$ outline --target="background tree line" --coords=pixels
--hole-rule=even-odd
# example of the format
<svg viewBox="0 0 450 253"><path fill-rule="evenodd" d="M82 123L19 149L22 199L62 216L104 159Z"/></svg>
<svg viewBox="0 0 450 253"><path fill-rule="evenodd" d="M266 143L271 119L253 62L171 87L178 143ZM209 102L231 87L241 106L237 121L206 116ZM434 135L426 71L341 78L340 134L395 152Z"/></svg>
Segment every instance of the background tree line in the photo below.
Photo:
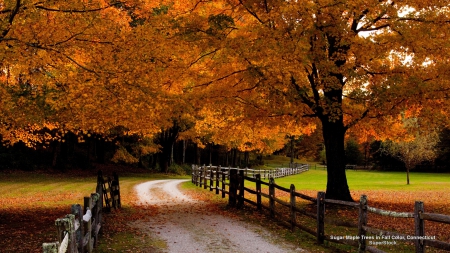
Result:
<svg viewBox="0 0 450 253"><path fill-rule="evenodd" d="M23 170L44 169L50 168L63 171L69 169L90 169L97 164L119 164L137 167L156 172L187 173L191 164L209 164L226 166L253 167L264 165L264 157L271 154L264 154L253 151L240 151L236 148L230 149L223 145L208 143L201 145L190 140L176 140L173 145L169 144L169 150L168 160L159 145L164 144L155 144L160 140L154 140L136 135L125 135L122 128L115 128L107 139L100 135L78 134L68 131L61 140L56 140L31 147L20 141L10 146L0 146L0 168L4 170L19 169ZM345 158L346 164L353 165L359 170L405 171L405 163L393 154L383 152L383 142L376 140L369 142L360 143L354 138L349 137L345 144ZM272 153L303 160L307 162L316 162L326 165L325 152L323 142L318 133L294 138L286 137L284 147ZM424 160L413 167L414 171L427 172L450 172L450 129L445 129L440 132L439 139L434 148L435 155L434 159Z"/></svg>

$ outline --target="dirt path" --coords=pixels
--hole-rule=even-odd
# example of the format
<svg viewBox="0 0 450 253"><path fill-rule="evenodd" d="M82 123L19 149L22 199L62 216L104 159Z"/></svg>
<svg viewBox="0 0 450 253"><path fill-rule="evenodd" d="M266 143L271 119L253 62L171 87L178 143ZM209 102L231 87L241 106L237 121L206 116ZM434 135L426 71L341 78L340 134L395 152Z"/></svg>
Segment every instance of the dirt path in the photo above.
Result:
<svg viewBox="0 0 450 253"><path fill-rule="evenodd" d="M261 253L268 252L272 253L295 252L307 252L295 246L283 243L263 228L235 219L216 214L209 213L204 203L192 199L185 195L178 189L178 185L187 180L156 180L140 184L135 187L141 205L155 205L161 209L158 215L149 222L141 222L135 225L149 232L154 239L164 241L167 247L158 251L161 252L172 252L176 253L181 252L224 252Z"/></svg>

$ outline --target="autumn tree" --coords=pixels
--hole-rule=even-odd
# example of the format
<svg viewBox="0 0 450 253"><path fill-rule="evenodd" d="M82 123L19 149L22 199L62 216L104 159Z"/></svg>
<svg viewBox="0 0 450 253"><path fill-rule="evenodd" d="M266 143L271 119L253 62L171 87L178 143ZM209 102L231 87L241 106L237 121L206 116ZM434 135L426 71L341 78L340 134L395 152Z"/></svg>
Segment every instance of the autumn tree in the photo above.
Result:
<svg viewBox="0 0 450 253"><path fill-rule="evenodd" d="M406 180L408 186L410 183L410 177L409 173L411 169L425 161L431 161L436 158L437 154L436 146L439 141L439 136L435 133L431 133L427 134L417 134L413 140L408 140L397 142L391 141L387 141L383 142L381 148L381 152L392 156L398 159L404 163L406 170Z"/></svg>
<svg viewBox="0 0 450 253"><path fill-rule="evenodd" d="M386 122L398 122L398 112L407 111L413 116L421 115L423 118L445 120L449 89L447 60L449 51L447 35L450 27L447 4L440 1L341 1L324 0L316 1L259 1L232 0L220 2L208 3L198 1L190 20L183 27L197 47L203 49L198 59L191 67L201 71L188 88L199 91L216 104L221 103L239 104L244 107L242 115L257 122L280 122L290 120L300 128L313 118L320 119L326 149L328 178L326 196L333 199L352 200L347 182L345 171L344 137L347 131L355 126L372 131L378 138L390 133Z"/></svg>
<svg viewBox="0 0 450 253"><path fill-rule="evenodd" d="M61 132L70 131L81 136L85 134L99 134L107 139L111 129L122 127L127 130L125 134L152 137L160 132L173 127L174 107L184 107L180 103L180 84L175 81L183 73L172 74L184 66L186 48L181 47L167 28L173 17L167 14L167 6L139 1L25 1L18 0L1 2L0 21L0 57L1 61L0 84L1 105L0 122L0 133L5 141L12 143L23 141L31 146L38 142L47 142L47 137L35 134L49 125ZM51 136L51 140L61 140L62 134Z"/></svg>
<svg viewBox="0 0 450 253"><path fill-rule="evenodd" d="M147 138L176 127L173 118L188 117L195 121L190 137L208 136L209 141L245 151L252 150L269 151L284 145L286 135L298 136L311 133L320 124L326 149L328 177L327 184L327 198L352 200L345 175L344 146L345 134L353 129L381 138L398 133L391 127L401 124L400 111L409 117L427 119L429 124L447 124L449 85L448 5L444 2L411 0L399 2L388 0L335 1L331 0L308 1L236 0L210 1L102 1L32 1L2 1L0 13L0 49L1 69L0 134L13 140L32 138L29 129L42 128L46 124L80 133L104 133L119 125L128 130L127 134L138 134Z"/></svg>

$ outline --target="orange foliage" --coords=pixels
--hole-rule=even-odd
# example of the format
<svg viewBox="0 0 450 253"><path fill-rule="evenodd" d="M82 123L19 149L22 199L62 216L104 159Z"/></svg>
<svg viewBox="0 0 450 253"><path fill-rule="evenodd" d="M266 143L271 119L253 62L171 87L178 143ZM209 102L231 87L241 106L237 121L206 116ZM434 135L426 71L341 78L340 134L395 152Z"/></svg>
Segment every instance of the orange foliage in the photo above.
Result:
<svg viewBox="0 0 450 253"><path fill-rule="evenodd" d="M193 139L207 136L208 140L244 150L257 150L269 152L281 146L285 135L310 134L315 128L317 116L322 122L339 121L361 134L361 141L371 136L380 139L404 135L397 117L402 112L408 117L421 117L431 124L448 124L448 67L447 60L450 52L446 46L449 27L446 22L447 8L440 9L438 0L427 3L412 0L393 5L377 1L348 1L327 5L333 1L312 2L246 1L152 1L132 0L112 3L104 0L84 1L49 1L23 2L16 7L17 1L4 2L0 16L1 73L0 134L13 142L22 139L31 144L35 141L25 134L28 125L44 128L44 122L50 122L65 130L105 133L119 124L133 133L151 136L172 126L174 118L187 118L196 125L184 137Z"/></svg>

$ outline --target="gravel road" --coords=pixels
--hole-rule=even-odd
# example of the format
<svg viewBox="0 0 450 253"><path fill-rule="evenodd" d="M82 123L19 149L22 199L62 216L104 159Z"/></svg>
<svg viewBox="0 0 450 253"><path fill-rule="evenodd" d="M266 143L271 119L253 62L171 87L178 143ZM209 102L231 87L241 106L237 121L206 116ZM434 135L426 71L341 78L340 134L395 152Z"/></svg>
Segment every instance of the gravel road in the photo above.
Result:
<svg viewBox="0 0 450 253"><path fill-rule="evenodd" d="M204 203L197 200L192 199L185 195L178 189L178 185L187 180L156 180L140 184L135 187L138 197L140 205L157 205L161 210L157 216L152 218L150 222L141 222L134 224L143 230L147 230L151 235L151 237L165 242L167 247L163 249L157 249L157 252L189 253L190 252L217 252L262 253L269 252L271 253L308 252L304 250L283 241L262 227L246 223L237 219L215 214L209 213Z"/></svg>

